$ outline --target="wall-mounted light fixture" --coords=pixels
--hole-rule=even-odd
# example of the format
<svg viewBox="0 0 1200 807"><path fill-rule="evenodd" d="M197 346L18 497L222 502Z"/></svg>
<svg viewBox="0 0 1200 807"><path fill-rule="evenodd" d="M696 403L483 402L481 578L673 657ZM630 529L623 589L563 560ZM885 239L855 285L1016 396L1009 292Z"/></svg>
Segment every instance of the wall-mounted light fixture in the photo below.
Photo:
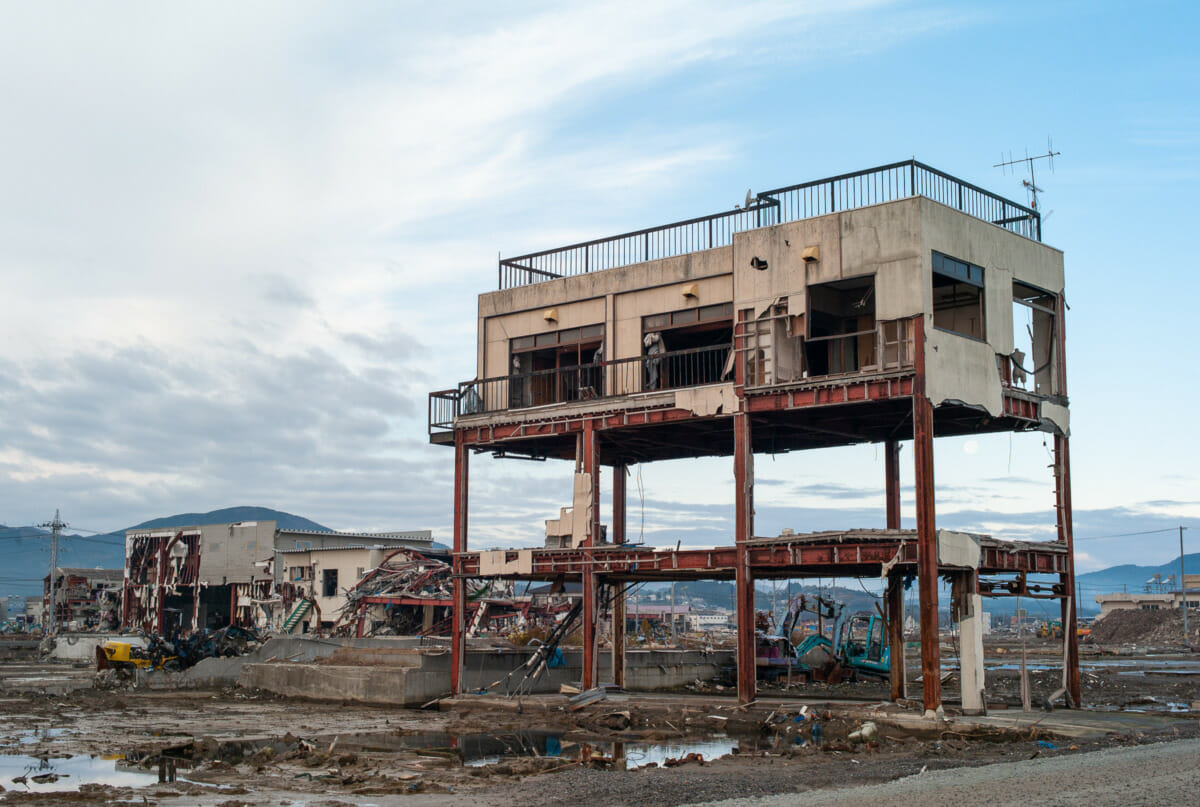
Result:
<svg viewBox="0 0 1200 807"><path fill-rule="evenodd" d="M698 284L692 283L682 287L681 292L684 298L690 299L698 299Z"/></svg>
<svg viewBox="0 0 1200 807"><path fill-rule="evenodd" d="M802 259L807 263L819 262L820 258L820 246L809 246L804 249L802 253Z"/></svg>
<svg viewBox="0 0 1200 807"><path fill-rule="evenodd" d="M768 261L755 256L750 259L750 266L754 269L761 271L768 269Z"/></svg>
<svg viewBox="0 0 1200 807"><path fill-rule="evenodd" d="M557 308L551 308L543 311L542 315L544 320L549 323L557 323L559 317Z"/></svg>

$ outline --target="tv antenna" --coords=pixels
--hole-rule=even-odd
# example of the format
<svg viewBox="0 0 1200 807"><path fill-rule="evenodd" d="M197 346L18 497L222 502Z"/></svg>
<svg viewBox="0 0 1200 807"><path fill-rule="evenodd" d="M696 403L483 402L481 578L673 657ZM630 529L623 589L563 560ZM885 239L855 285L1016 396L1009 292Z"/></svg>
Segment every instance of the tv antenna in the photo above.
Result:
<svg viewBox="0 0 1200 807"><path fill-rule="evenodd" d="M1045 190L1037 186L1035 174L1035 162L1046 158L1050 169L1053 173L1054 167L1054 157L1059 156L1061 152L1054 151L1051 138L1047 137L1047 153L1030 156L1027 150L1024 158L1013 159L1010 151L1008 155L1009 159L1004 161L1004 154L1001 155L1001 162L992 166L1001 168L1006 174L1010 167L1014 168L1018 165L1025 164L1029 175L1029 179L1022 179L1022 184L1028 192L1030 201L1030 206L1034 211L1040 212L1037 195Z"/></svg>

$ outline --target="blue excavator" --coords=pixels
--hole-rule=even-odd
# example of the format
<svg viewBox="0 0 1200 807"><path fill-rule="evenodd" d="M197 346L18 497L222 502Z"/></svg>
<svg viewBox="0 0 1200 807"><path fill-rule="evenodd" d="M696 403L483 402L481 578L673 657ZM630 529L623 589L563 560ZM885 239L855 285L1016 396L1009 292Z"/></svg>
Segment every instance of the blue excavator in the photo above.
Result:
<svg viewBox="0 0 1200 807"><path fill-rule="evenodd" d="M801 594L789 601L787 612L777 632L770 632L770 620L761 612L756 620L756 664L761 679L773 680L784 674L797 675L805 679L835 683L860 677L888 678L890 671L890 651L886 638L886 624L881 615L864 611L846 615L844 603L826 597ZM822 631L803 628L805 614L816 616Z"/></svg>

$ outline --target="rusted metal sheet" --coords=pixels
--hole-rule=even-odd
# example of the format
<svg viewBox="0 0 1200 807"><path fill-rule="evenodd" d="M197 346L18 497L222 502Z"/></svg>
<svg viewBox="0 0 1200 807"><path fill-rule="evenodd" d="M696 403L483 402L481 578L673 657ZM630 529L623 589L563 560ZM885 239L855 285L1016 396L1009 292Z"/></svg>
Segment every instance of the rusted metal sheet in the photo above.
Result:
<svg viewBox="0 0 1200 807"><path fill-rule="evenodd" d="M751 413L770 412L812 407L849 404L911 397L913 387L913 377L909 375L900 377L869 380L849 380L833 384L826 382L820 387L756 392L746 397L746 410Z"/></svg>

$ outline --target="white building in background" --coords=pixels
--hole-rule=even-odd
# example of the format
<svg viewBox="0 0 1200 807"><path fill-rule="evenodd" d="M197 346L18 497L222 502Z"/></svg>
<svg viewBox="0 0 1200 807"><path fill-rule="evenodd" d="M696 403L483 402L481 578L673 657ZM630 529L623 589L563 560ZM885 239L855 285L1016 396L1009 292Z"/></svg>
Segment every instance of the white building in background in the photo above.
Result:
<svg viewBox="0 0 1200 807"><path fill-rule="evenodd" d="M688 631L703 631L724 630L729 628L731 624L733 613L726 609L707 609L690 612L687 617Z"/></svg>

